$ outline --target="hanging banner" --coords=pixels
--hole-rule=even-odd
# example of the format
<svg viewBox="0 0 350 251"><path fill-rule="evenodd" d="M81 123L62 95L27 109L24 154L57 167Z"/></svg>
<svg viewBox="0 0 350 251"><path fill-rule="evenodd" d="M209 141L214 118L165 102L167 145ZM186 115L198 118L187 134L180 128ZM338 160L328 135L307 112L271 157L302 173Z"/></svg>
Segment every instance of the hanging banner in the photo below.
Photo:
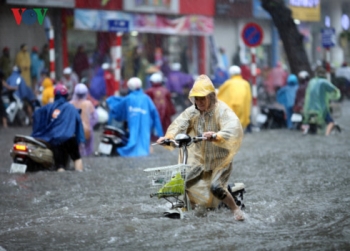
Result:
<svg viewBox="0 0 350 251"><path fill-rule="evenodd" d="M76 9L74 12L74 25L75 29L102 31L109 31L110 27L109 24L111 20L124 20L128 22L128 27L129 31L135 31L147 33L169 34L184 35L194 35L207 36L213 33L214 25L213 18L204 16L191 15L173 19L167 17L154 14L135 14L115 11L93 10L88 10Z"/></svg>
<svg viewBox="0 0 350 251"><path fill-rule="evenodd" d="M302 21L316 22L320 21L320 0L289 0L289 8L291 9L293 18Z"/></svg>

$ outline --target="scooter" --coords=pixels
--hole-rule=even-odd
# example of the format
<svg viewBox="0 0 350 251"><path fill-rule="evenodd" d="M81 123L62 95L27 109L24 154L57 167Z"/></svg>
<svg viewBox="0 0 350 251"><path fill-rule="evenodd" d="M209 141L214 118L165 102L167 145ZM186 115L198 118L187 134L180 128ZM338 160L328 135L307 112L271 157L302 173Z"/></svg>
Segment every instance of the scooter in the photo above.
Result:
<svg viewBox="0 0 350 251"><path fill-rule="evenodd" d="M285 114L284 110L273 106L267 105L261 107L260 112L257 117L257 123L259 128L262 129L277 129L286 127L286 121Z"/></svg>
<svg viewBox="0 0 350 251"><path fill-rule="evenodd" d="M53 152L46 143L38 140L30 136L22 135L15 135L14 140L14 145L10 151L10 155L14 162L11 164L10 173L22 173L38 171L53 170L54 163Z"/></svg>
<svg viewBox="0 0 350 251"><path fill-rule="evenodd" d="M143 170L147 172L147 176L150 180L150 191L151 189L150 198L154 197L159 199L162 198L169 202L171 206L168 210L163 213L163 216L175 219L184 219L183 211L192 211L190 200L186 194L186 188L185 183L187 174L190 170L191 166L187 164L188 152L187 148L192 144L207 139L204 137L191 137L186 134L178 134L173 140L167 139L162 144L172 145L181 149L182 163L180 164L160 167L148 168ZM244 209L243 196L245 192L245 187L244 183L235 183L228 187L228 191L230 192L236 203L241 209ZM218 208L225 207L223 203L218 206ZM152 145L159 145L158 142Z"/></svg>
<svg viewBox="0 0 350 251"><path fill-rule="evenodd" d="M14 92L16 91L9 91L5 93L4 94L3 92L1 97L5 107L8 120L9 124L12 125L27 126L30 124L30 120L28 116L24 110L24 104L19 97L17 97Z"/></svg>
<svg viewBox="0 0 350 251"><path fill-rule="evenodd" d="M125 146L127 144L128 140L128 133L125 131L119 128L112 126L108 125L103 128L103 129L100 142L98 146L98 149L95 155L100 156L113 156L118 155L116 149L119 147Z"/></svg>

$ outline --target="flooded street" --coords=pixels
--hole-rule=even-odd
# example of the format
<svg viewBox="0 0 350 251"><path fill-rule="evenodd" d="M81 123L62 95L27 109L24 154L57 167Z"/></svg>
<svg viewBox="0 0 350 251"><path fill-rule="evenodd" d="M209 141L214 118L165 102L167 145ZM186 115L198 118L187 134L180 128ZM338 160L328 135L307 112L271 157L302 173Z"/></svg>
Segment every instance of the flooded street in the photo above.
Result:
<svg viewBox="0 0 350 251"><path fill-rule="evenodd" d="M284 129L256 132L246 135L239 153L235 157L231 182L242 182L246 184L245 203L245 222L236 222L228 210L211 211L205 215L194 212L186 213L184 220L175 220L161 217L168 205L164 201L149 197L148 180L143 169L151 167L175 164L177 160L177 151L170 152L158 146L154 146L154 153L148 157L138 158L123 158L93 157L83 158L85 171L81 173L68 171L63 173L49 172L41 172L22 175L9 173L11 161L9 152L14 134L30 134L30 128L12 128L0 130L1 145L0 182L0 250L199 250L350 250L350 102L346 101L342 107L342 116L336 119L344 131L340 134L327 137L320 135L303 135L299 132Z"/></svg>

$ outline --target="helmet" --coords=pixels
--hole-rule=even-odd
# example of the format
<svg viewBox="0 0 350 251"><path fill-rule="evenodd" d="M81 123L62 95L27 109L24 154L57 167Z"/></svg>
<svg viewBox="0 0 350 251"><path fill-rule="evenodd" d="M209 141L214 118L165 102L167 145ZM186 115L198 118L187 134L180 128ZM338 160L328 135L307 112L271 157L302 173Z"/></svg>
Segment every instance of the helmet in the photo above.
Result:
<svg viewBox="0 0 350 251"><path fill-rule="evenodd" d="M142 84L142 83L141 79L140 79L136 77L133 77L129 79L127 83L127 87L131 90L133 91L134 90L141 88Z"/></svg>
<svg viewBox="0 0 350 251"><path fill-rule="evenodd" d="M179 63L173 63L171 66L171 70L176 71L180 71L181 69L181 64Z"/></svg>
<svg viewBox="0 0 350 251"><path fill-rule="evenodd" d="M103 70L107 70L110 69L110 64L108 63L103 63L101 67Z"/></svg>
<svg viewBox="0 0 350 251"><path fill-rule="evenodd" d="M306 71L300 71L298 74L299 79L305 79L309 77L309 73Z"/></svg>
<svg viewBox="0 0 350 251"><path fill-rule="evenodd" d="M241 68L238 66L234 65L230 67L229 70L229 74L230 76L241 75Z"/></svg>
<svg viewBox="0 0 350 251"><path fill-rule="evenodd" d="M20 70L18 66L16 65L14 66L13 66L12 70L15 72L19 72Z"/></svg>
<svg viewBox="0 0 350 251"><path fill-rule="evenodd" d="M155 73L151 75L150 80L152 83L162 83L162 75L159 73Z"/></svg>
<svg viewBox="0 0 350 251"><path fill-rule="evenodd" d="M66 88L67 87L61 84L58 84L54 89L54 93L55 97L57 95L65 96L68 95L68 89Z"/></svg>
<svg viewBox="0 0 350 251"><path fill-rule="evenodd" d="M68 75L72 73L72 69L70 67L66 67L63 71L64 76L65 75Z"/></svg>
<svg viewBox="0 0 350 251"><path fill-rule="evenodd" d="M189 97L204 97L211 93L215 93L215 88L212 82L207 75L200 75L196 80L189 94Z"/></svg>

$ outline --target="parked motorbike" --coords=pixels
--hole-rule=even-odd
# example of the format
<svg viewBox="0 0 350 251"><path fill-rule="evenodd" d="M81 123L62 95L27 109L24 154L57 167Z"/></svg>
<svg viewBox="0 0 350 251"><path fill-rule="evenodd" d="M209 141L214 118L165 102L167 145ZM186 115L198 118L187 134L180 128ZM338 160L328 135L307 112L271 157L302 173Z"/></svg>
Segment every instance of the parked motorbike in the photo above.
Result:
<svg viewBox="0 0 350 251"><path fill-rule="evenodd" d="M259 128L262 129L272 129L285 128L286 126L286 121L285 114L284 110L278 107L270 106L271 105L261 106L260 114L258 114L257 119L257 123Z"/></svg>
<svg viewBox="0 0 350 251"><path fill-rule="evenodd" d="M100 142L98 146L98 149L95 155L113 156L118 155L116 149L119 147L125 146L127 144L128 140L128 134L126 131L116 127L110 125L106 125L103 129Z"/></svg>
<svg viewBox="0 0 350 251"><path fill-rule="evenodd" d="M14 140L14 145L10 151L10 155L14 162L11 164L10 173L22 173L48 170L52 170L54 163L53 154L51 150L47 144L34 138L30 136L22 135L15 135Z"/></svg>

